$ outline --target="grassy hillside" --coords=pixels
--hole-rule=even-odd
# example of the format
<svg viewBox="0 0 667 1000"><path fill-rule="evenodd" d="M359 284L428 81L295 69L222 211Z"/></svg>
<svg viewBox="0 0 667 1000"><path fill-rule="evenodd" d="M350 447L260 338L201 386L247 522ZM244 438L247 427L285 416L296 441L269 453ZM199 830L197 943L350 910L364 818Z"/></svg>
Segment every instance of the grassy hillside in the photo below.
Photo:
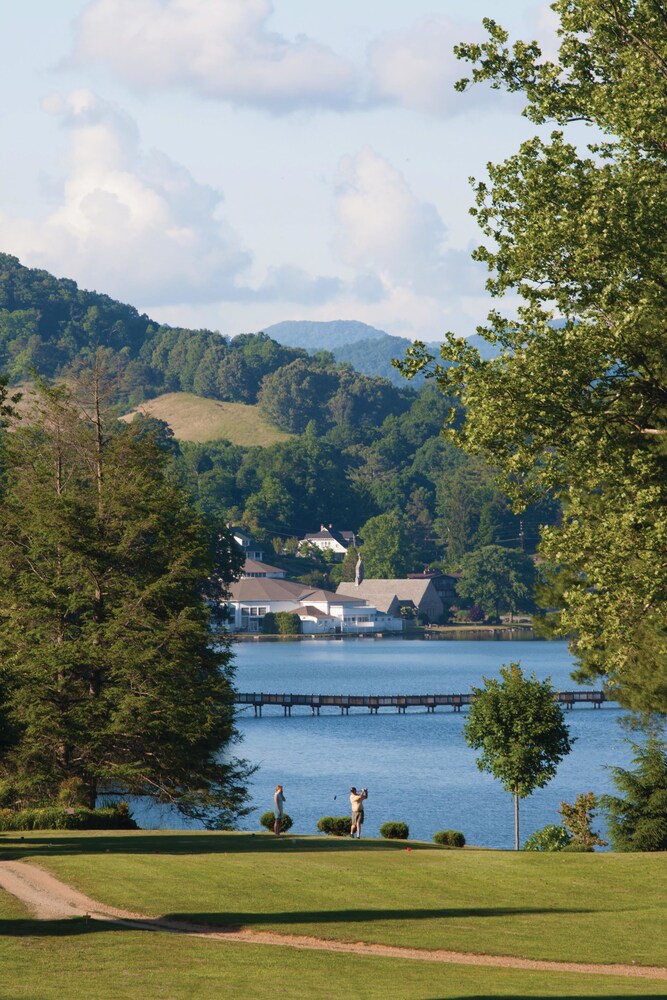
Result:
<svg viewBox="0 0 667 1000"><path fill-rule="evenodd" d="M147 914L177 916L194 922L329 939L578 962L664 964L665 899L659 888L665 855L537 854L474 850L453 851L418 843L362 841L268 835L140 832L132 833L26 833L23 838L0 834L0 860L26 858L100 901ZM134 1000L274 997L279 982L281 996L306 1000L348 995L360 998L425 998L665 996L665 982L571 971L545 972L431 963L417 960L210 941L141 932L83 919L36 921L11 898L0 893L0 961L3 971L0 997L83 1000L119 995Z"/></svg>
<svg viewBox="0 0 667 1000"><path fill-rule="evenodd" d="M241 446L266 446L286 440L292 436L275 429L260 417L256 406L239 403L223 402L194 395L190 393L168 393L143 403L122 419L131 420L134 413L139 412L166 421L172 429L177 439L194 442L201 442L224 439Z"/></svg>

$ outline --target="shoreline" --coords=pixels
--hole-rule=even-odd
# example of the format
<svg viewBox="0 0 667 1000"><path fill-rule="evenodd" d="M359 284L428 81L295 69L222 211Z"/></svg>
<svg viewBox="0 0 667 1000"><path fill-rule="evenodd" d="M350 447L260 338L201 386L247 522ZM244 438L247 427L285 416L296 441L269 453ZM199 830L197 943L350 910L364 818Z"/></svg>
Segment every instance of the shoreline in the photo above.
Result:
<svg viewBox="0 0 667 1000"><path fill-rule="evenodd" d="M330 633L289 635L249 633L236 633L231 636L232 642L291 642L333 640L339 641L348 640L370 640L397 639L412 641L435 641L451 639L504 640L523 638L533 641L550 641L536 634L532 625L524 624L503 625L471 626L464 625L430 626L417 629L413 628L400 633L393 632L367 633Z"/></svg>

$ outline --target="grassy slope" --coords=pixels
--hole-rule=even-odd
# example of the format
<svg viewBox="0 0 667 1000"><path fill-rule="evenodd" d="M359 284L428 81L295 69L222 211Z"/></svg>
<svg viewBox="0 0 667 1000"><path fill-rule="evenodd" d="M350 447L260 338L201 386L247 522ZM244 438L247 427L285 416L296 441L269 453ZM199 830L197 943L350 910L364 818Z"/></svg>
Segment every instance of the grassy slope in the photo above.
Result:
<svg viewBox="0 0 667 1000"><path fill-rule="evenodd" d="M27 834L23 843L0 836L0 856L24 856L39 863L88 894L107 903L156 915L176 914L211 924L233 924L286 933L305 933L327 938L581 962L664 964L667 905L664 890L665 855L566 854L552 855L471 850L451 851L416 843L408 853L404 844L370 840L362 842L239 834L138 834Z"/></svg>
<svg viewBox="0 0 667 1000"><path fill-rule="evenodd" d="M315 952L303 952L287 948L216 942L122 929L78 919L38 923L18 914L0 890L0 999L5 1000L162 1000L262 1000L278 996L294 1000L337 1000L344 995L359 1000L386 1000L390 996L406 1000L465 1000L481 1000L488 997L529 998L664 997L665 982L562 973L548 973L434 964L419 961Z"/></svg>
<svg viewBox="0 0 667 1000"><path fill-rule="evenodd" d="M198 442L224 439L239 445L250 446L254 445L267 446L287 439L292 436L275 429L259 416L257 407L240 403L221 402L188 393L169 393L143 403L136 409L148 415L166 421L172 429L177 439ZM130 420L134 414L129 414L122 419Z"/></svg>

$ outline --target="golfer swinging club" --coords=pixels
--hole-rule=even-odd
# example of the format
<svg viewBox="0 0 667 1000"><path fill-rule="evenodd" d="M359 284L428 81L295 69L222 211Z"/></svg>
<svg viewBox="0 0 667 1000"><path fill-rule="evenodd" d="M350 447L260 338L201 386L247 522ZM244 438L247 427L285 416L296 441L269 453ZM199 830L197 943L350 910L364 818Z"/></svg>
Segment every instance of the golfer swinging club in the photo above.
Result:
<svg viewBox="0 0 667 1000"><path fill-rule="evenodd" d="M361 829L364 818L364 812L363 803L368 797L368 790L364 787L358 792L353 785L350 790L351 820L351 824L350 837L354 837L356 830L357 839L361 839Z"/></svg>

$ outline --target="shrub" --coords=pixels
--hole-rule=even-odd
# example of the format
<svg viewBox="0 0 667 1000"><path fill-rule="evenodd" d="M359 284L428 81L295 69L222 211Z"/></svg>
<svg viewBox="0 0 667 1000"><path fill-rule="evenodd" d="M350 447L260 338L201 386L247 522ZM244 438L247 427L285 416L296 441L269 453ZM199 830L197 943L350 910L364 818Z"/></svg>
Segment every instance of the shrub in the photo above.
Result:
<svg viewBox="0 0 667 1000"><path fill-rule="evenodd" d="M563 852L580 853L594 853L594 848L592 845L575 842L571 842L562 848Z"/></svg>
<svg viewBox="0 0 667 1000"><path fill-rule="evenodd" d="M467 612L467 617L470 622L475 623L483 622L486 616L483 608L478 605L473 605Z"/></svg>
<svg viewBox="0 0 667 1000"><path fill-rule="evenodd" d="M278 634L285 635L296 635L301 634L302 628L301 620L297 613L287 612L275 612L275 620Z"/></svg>
<svg viewBox="0 0 667 1000"><path fill-rule="evenodd" d="M273 811L267 811L260 816L260 824L273 833L275 821L275 815ZM284 814L281 819L280 833L285 833L292 827L293 823L292 819L288 814Z"/></svg>
<svg viewBox="0 0 667 1000"><path fill-rule="evenodd" d="M57 806L40 807L20 810L0 809L0 831L40 830L129 829L138 829L138 825L132 817L126 802L93 810L85 807L66 808Z"/></svg>
<svg viewBox="0 0 667 1000"><path fill-rule="evenodd" d="M562 801L559 811L563 819L563 824L570 835L574 844L592 847L597 846L607 846L607 842L601 838L592 828L592 823L598 799L592 791L584 794L579 794L572 805Z"/></svg>
<svg viewBox="0 0 667 1000"><path fill-rule="evenodd" d="M386 839L393 839L406 840L409 835L409 828L407 824L403 822L385 822L380 828L380 835Z"/></svg>
<svg viewBox="0 0 667 1000"><path fill-rule="evenodd" d="M450 847L461 848L465 846L465 838L463 833L455 830L440 830L433 837L433 841L437 844Z"/></svg>
<svg viewBox="0 0 667 1000"><path fill-rule="evenodd" d="M567 847L571 841L571 837L567 830L563 826L552 824L532 833L524 844L523 849L527 851L538 851L545 852L560 851Z"/></svg>
<svg viewBox="0 0 667 1000"><path fill-rule="evenodd" d="M318 820L317 827L319 831L332 836L349 836L351 825L351 817L347 816L341 817L325 816Z"/></svg>

